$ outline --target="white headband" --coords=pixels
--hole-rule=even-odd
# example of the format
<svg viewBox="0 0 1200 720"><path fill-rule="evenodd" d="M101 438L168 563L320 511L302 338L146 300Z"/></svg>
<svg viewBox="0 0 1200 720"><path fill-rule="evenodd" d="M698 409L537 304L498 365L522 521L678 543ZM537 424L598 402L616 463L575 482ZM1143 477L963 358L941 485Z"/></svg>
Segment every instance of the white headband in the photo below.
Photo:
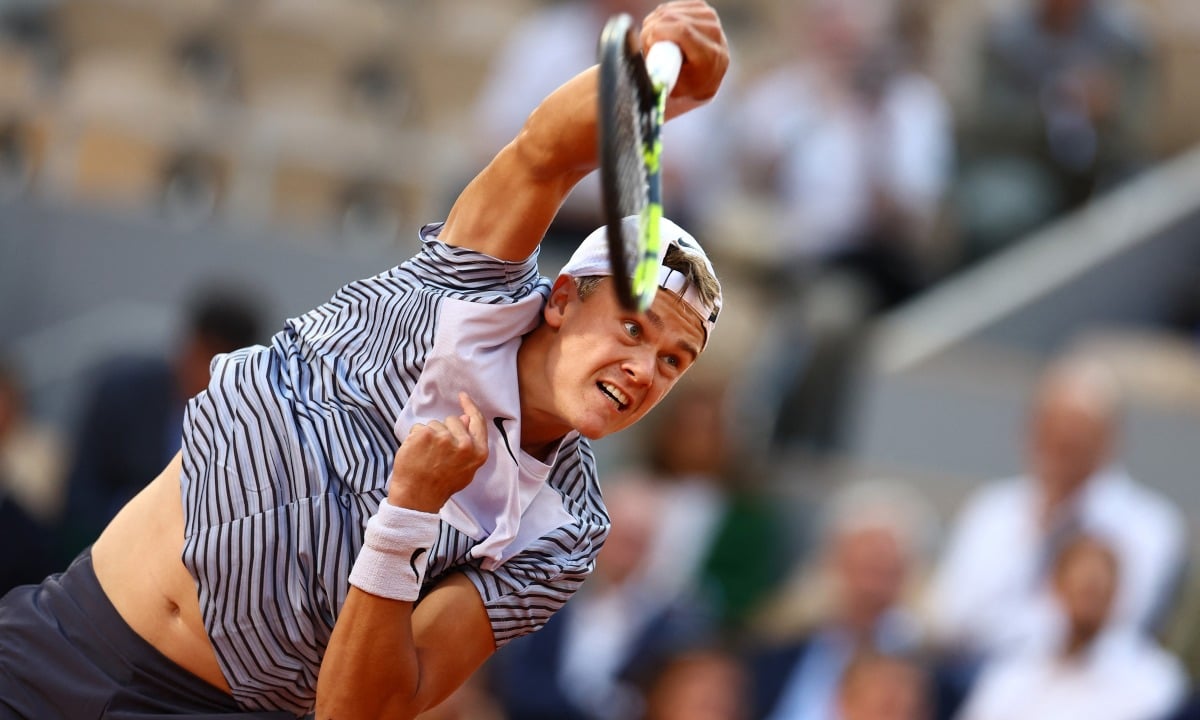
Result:
<svg viewBox="0 0 1200 720"><path fill-rule="evenodd" d="M593 276L612 276L608 247L606 227L600 227L587 236L560 271L560 275L568 275L575 278ZM710 336L721 308L722 300L719 282L716 296L711 303L704 303L695 285L690 283L685 275L664 265L660 267L658 281L659 287L670 291L681 299L699 315L705 334L705 344ZM710 261L698 242L677 224L663 217L660 222L661 243L660 260L664 257L669 246L674 245L681 251L701 259L715 280L716 274ZM629 216L622 221L626 232L637 232L638 216Z"/></svg>

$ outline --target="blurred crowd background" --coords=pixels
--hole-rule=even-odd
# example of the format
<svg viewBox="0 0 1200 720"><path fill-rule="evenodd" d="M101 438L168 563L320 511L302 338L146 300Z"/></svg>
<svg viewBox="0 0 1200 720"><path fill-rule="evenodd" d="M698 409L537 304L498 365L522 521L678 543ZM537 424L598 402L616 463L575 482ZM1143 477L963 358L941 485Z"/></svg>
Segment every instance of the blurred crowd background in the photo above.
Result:
<svg viewBox="0 0 1200 720"><path fill-rule="evenodd" d="M592 580L543 631L505 646L473 681L431 717L497 719L1157 720L1200 717L1200 481L1200 150L1200 4L1189 0L717 0L735 59L717 100L666 128L666 208L710 249L725 285L726 309L706 358L637 431L596 444L613 528ZM419 225L443 218L460 187L511 137L543 95L591 63L602 19L619 10L641 15L653 4L623 0L0 0L0 591L63 567L178 448L183 401L204 386L213 354L267 339L284 320L322 302L344 282L383 270L415 252ZM539 259L549 275L598 220L598 187L587 179L566 202Z"/></svg>

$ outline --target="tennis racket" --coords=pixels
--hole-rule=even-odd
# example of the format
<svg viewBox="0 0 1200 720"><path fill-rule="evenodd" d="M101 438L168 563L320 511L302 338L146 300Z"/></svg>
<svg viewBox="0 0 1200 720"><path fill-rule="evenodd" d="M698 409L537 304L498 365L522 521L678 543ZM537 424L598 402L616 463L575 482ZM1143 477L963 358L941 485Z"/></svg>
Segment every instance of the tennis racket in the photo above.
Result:
<svg viewBox="0 0 1200 720"><path fill-rule="evenodd" d="M660 42L653 45L643 59L631 16L619 13L607 22L600 39L599 60L598 136L603 207L615 290L622 305L631 310L645 311L653 301L658 285L658 276L663 250L659 227L663 212L661 192L661 129L665 119L666 100L677 79L682 62L681 52L674 43ZM623 219L630 216L639 216L637 233L624 227Z"/></svg>

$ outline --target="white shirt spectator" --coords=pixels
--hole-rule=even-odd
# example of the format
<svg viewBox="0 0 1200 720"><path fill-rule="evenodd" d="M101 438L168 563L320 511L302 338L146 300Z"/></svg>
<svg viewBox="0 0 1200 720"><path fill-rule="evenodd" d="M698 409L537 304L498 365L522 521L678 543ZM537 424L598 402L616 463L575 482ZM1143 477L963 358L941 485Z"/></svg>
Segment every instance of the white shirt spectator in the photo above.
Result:
<svg viewBox="0 0 1200 720"><path fill-rule="evenodd" d="M821 258L851 244L873 219L875 197L880 190L911 217L932 219L951 171L953 148L950 107L936 86L928 78L908 71L889 78L874 108L842 93L830 92L820 74L800 64L775 70L750 89L741 110L740 143L751 165L773 166L775 200L787 219L781 226L792 228L780 251L793 258Z"/></svg>
<svg viewBox="0 0 1200 720"><path fill-rule="evenodd" d="M931 624L943 641L972 652L990 653L1041 635L1057 611L1050 593L1048 573L1053 561L1043 530L1038 526L1039 490L1033 478L1022 476L986 485L970 497L959 515L931 587ZM1094 475L1080 491L1072 504L1074 529L1104 537L1118 554L1120 582L1111 619L1112 625L1147 629L1164 608L1184 563L1185 525L1180 511L1159 493L1135 481L1121 468L1112 466Z"/></svg>
<svg viewBox="0 0 1200 720"><path fill-rule="evenodd" d="M1177 660L1140 634L1127 630L1106 632L1078 657L1065 659L1057 650L1059 642L1044 643L1043 647L1006 657L986 667L958 720L1063 720L1069 718L1093 720L1158 720L1165 717L1183 700L1187 686L1185 673Z"/></svg>

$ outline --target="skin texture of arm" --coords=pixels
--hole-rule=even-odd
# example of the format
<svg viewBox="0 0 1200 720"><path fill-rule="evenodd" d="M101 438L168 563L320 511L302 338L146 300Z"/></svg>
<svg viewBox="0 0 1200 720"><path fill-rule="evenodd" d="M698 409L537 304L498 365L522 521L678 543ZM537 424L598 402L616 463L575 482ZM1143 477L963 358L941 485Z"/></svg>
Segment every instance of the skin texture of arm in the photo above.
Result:
<svg viewBox="0 0 1200 720"><path fill-rule="evenodd" d="M348 720L355 718L411 718L445 699L464 682L495 650L491 627L479 593L465 576L455 575L442 582L417 605L378 597L352 587L334 631L318 681L317 718Z"/></svg>
<svg viewBox="0 0 1200 720"><path fill-rule="evenodd" d="M439 238L448 244L471 248L503 260L522 261L535 250L570 190L597 165L596 104L597 68L593 67L564 84L541 103L518 134L470 184L456 201ZM660 40L675 41L686 59L667 107L668 119L703 105L715 95L729 63L728 46L715 10L700 0L687 0L660 5L643 22L641 37L643 49Z"/></svg>

